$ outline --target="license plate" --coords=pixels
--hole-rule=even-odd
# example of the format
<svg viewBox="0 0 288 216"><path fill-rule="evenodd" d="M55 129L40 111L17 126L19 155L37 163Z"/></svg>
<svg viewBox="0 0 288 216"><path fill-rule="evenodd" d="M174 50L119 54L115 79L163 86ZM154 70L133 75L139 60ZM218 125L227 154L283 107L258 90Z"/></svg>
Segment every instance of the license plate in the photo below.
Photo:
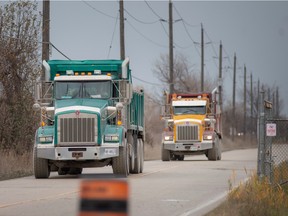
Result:
<svg viewBox="0 0 288 216"><path fill-rule="evenodd" d="M83 157L83 152L72 152L72 157L77 159L81 157Z"/></svg>

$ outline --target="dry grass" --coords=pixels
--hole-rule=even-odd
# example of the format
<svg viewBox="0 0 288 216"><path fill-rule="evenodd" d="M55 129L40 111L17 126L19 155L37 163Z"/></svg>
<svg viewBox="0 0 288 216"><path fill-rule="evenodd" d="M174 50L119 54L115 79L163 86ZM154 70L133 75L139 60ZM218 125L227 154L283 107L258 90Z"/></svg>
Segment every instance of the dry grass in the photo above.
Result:
<svg viewBox="0 0 288 216"><path fill-rule="evenodd" d="M244 184L240 184L237 188L231 189L228 196L226 201L217 208L205 216L231 216L229 215L238 216L259 216L257 215L266 216L284 216L288 215L288 186L282 187L278 185L275 187L268 183L267 179L260 181L255 173L254 173L249 181Z"/></svg>
<svg viewBox="0 0 288 216"><path fill-rule="evenodd" d="M144 149L145 155L144 159L147 160L157 160L161 159L161 142L160 144L156 144L152 146L150 145L145 145Z"/></svg>
<svg viewBox="0 0 288 216"><path fill-rule="evenodd" d="M32 160L32 152L27 152L21 155L16 154L13 150L8 150L10 151L4 151L0 152L0 180L15 178L23 176L31 175L32 173L32 165L33 167Z"/></svg>

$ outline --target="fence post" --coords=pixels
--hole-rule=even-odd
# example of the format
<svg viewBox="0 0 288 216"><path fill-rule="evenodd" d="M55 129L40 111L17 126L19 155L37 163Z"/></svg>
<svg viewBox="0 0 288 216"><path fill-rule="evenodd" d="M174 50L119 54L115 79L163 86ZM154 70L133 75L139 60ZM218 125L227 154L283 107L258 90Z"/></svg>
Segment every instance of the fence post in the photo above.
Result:
<svg viewBox="0 0 288 216"><path fill-rule="evenodd" d="M264 155L265 151L264 147L265 143L265 121L264 102L264 91L261 91L260 96L260 114L258 118L259 118L258 143L258 153L257 174L260 179L261 180L262 180L264 172L263 173L264 165Z"/></svg>
<svg viewBox="0 0 288 216"><path fill-rule="evenodd" d="M268 179L270 184L272 183L272 138L271 136L267 136L266 132L267 128L267 123L272 120L272 115L271 117L272 111L272 103L268 101L264 101L265 106L265 117L266 117L264 121L265 126L265 130L264 134L265 138L264 144L265 154L264 159L265 157L264 167L264 171L265 171L264 175L269 178Z"/></svg>

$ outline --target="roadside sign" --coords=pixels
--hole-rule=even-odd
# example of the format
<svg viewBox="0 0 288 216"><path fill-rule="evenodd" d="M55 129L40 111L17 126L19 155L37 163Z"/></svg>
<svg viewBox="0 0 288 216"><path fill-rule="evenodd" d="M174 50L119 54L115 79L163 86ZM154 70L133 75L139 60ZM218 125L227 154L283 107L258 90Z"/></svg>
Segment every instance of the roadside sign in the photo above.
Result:
<svg viewBox="0 0 288 216"><path fill-rule="evenodd" d="M276 124L274 123L267 123L266 126L266 136L270 136L271 137L276 136Z"/></svg>

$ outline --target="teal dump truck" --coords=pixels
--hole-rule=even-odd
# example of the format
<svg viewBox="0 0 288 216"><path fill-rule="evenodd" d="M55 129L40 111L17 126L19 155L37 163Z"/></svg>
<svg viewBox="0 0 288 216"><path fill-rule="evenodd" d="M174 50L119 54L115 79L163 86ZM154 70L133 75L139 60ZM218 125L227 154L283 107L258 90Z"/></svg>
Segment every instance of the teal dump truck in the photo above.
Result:
<svg viewBox="0 0 288 216"><path fill-rule="evenodd" d="M121 60L56 60L42 61L45 69L45 82L37 82L35 90L36 103L33 105L33 109L41 114L41 121L40 126L36 131L33 157L35 178L48 178L53 170L60 175L73 174L81 174L83 168L94 167L112 166L113 173L117 175L126 176L130 173L139 173L143 172L144 152L144 93L141 89L137 91L133 90L131 71L129 65L129 59Z"/></svg>

